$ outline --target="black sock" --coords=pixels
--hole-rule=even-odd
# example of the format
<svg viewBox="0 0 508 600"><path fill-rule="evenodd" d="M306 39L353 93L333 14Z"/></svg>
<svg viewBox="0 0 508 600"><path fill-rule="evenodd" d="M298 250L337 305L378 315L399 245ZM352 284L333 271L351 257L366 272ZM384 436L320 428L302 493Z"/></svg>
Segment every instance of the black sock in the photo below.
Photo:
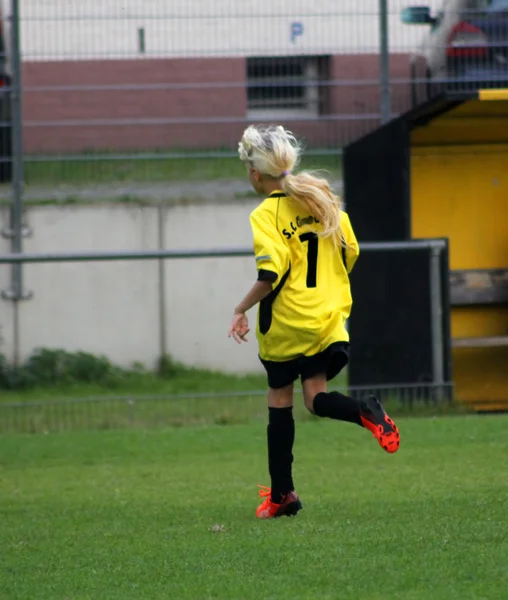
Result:
<svg viewBox="0 0 508 600"><path fill-rule="evenodd" d="M327 417L332 419L355 423L363 427L360 417L360 404L357 400L334 391L335 392L323 392L316 395L313 402L314 412L318 417Z"/></svg>
<svg viewBox="0 0 508 600"><path fill-rule="evenodd" d="M269 469L272 490L271 497L272 502L280 504L283 496L294 489L292 477L292 468L293 456L292 451L295 435L295 425L292 412L292 407L282 408L277 408L269 407L269 423L267 427L268 457Z"/></svg>

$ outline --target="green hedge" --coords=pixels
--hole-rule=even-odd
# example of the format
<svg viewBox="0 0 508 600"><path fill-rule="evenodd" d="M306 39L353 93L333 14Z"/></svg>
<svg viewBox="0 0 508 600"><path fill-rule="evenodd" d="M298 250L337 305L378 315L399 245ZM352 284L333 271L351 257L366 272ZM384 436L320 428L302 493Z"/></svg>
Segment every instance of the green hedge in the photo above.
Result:
<svg viewBox="0 0 508 600"><path fill-rule="evenodd" d="M124 369L112 363L107 357L94 355L86 352L70 352L60 349L49 349L41 348L35 350L21 366L14 366L9 363L4 355L0 354L0 389L12 390L17 389L25 389L50 385L66 385L80 383L94 383L113 388L120 384L125 378L133 375L143 373L149 374L145 367L138 363L129 369ZM157 373L159 377L170 377L178 373L182 368L174 363L170 357L164 357L159 363Z"/></svg>

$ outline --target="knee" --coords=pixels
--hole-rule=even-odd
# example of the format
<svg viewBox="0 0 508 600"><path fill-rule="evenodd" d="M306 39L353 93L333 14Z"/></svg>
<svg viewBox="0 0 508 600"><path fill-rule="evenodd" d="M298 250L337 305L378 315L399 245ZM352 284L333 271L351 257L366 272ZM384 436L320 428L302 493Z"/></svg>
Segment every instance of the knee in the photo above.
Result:
<svg viewBox="0 0 508 600"><path fill-rule="evenodd" d="M269 388L268 397L268 407L279 409L291 407L293 406L293 384L282 388Z"/></svg>

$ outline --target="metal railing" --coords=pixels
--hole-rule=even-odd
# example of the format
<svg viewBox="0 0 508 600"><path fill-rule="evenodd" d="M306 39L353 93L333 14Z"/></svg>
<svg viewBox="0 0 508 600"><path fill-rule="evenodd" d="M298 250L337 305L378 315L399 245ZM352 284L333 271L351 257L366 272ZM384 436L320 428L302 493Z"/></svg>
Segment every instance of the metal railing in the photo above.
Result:
<svg viewBox="0 0 508 600"><path fill-rule="evenodd" d="M254 391L199 394L198 393L142 396L106 395L98 397L36 400L12 403L0 403L0 434L49 433L66 431L174 427L190 425L224 425L245 423L257 419L266 420L266 391ZM453 396L453 385L447 382L439 385L427 384L388 386L330 387L359 399L371 394L378 397L390 412L397 414L445 414L448 410L457 410L451 403ZM305 410L300 390L295 390L295 413L298 419L315 419Z"/></svg>
<svg viewBox="0 0 508 600"><path fill-rule="evenodd" d="M173 250L23 254L23 239L30 230L25 221L25 201L28 193L56 198L63 183L80 190L100 181L110 188L100 198L114 197L122 180L152 185L153 181L236 179L242 176L235 149L243 126L257 120L282 122L305 140L313 168L313 156L327 157L339 179L341 146L430 97L448 91L508 85L505 71L508 41L496 37L502 26L489 32L459 26L484 14L488 3L479 1L476 9L456 15L457 34L477 36L472 46L457 38L462 45L437 49L448 57L446 73L434 74L421 44L430 34L430 27L413 27L401 22L400 5L392 6L385 0L358 0L313 6L296 18L291 9L273 12L270 2L260 2L248 9L237 3L218 2L204 12L197 2L154 3L150 15L142 2L126 16L121 1L99 8L96 3L80 3L79 12L66 2L24 7L19 0L10 0L10 15L2 15L10 34L4 40L10 71L5 73L0 90L0 179L6 184L0 194L9 204L9 221L1 233L11 241L11 253L0 255L0 264L11 264L11 282L3 297L13 302L15 337L19 328L19 302L27 297L23 282L23 265L32 263L186 259L251 256L247 249ZM432 323L435 346L435 383L445 385L440 374L439 320ZM442 0L429 0L428 25L440 26ZM256 37L268 24L279 29L269 37L274 45L269 48ZM362 244L362 251L382 251L389 248L382 244ZM216 35L223 23L239 36ZM249 105L250 97L260 98L264 111ZM435 304L439 295L439 279L431 287ZM202 27L203 36L187 35L197 27ZM422 11L410 17L423 25ZM178 36L166 35L176 25ZM185 45L192 38L197 47ZM97 40L91 49L89 39ZM113 31L114 35L96 34Z"/></svg>
<svg viewBox="0 0 508 600"><path fill-rule="evenodd" d="M140 1L127 12L121 1L100 7L90 1L74 6L55 0L43 10L36 4L22 6L19 0L9 0L10 14L0 15L4 22L4 55L0 61L5 67L0 94L0 164L11 190L1 192L4 199L11 194L10 223L2 232L11 239L12 253L22 252L24 200L28 188L47 188L48 198L65 182L81 188L103 181L112 189L99 192L113 198L119 181L166 181L181 178L234 178L241 177L235 150L242 127L255 120L281 121L305 139L310 152L339 156L341 146L443 90L508 85L506 70L508 39L503 38L503 13L495 13L499 0L480 0L450 18L456 21L447 46L437 49L446 58L446 72L437 72L422 43L430 36L430 27L447 27L442 0L429 0L429 12L420 7L400 15L405 2L390 6L386 0L359 0L314 6L296 16L290 7L282 10L264 1L247 7L225 2L208 5L177 0L169 5L161 0L149 9ZM278 105L261 112L249 108L249 94L254 90L256 99ZM22 289L21 274L12 280L13 291ZM216 35L216 29L227 25L228 35ZM190 36L197 27L203 35ZM296 113L291 107L303 103Z"/></svg>
<svg viewBox="0 0 508 600"><path fill-rule="evenodd" d="M251 248L220 248L222 249L184 250L165 249L161 250L112 251L47 253L20 253L0 254L0 264L46 263L57 262L85 262L131 260L176 259L244 257L254 256ZM407 242L365 242L360 244L360 251L365 252L379 252L397 250L424 249L435 249L440 252L446 248L446 242L439 240L412 240Z"/></svg>
<svg viewBox="0 0 508 600"><path fill-rule="evenodd" d="M297 15L289 5L282 10L265 1L244 7L237 3L173 2L131 2L129 12L119 0L102 7L90 1L74 6L60 0L51 0L41 9L37 3L25 6L17 0L9 0L10 14L3 14L5 55L0 62L10 66L0 94L12 107L9 119L1 118L6 140L0 139L1 152L14 162L13 186L18 178L32 185L91 182L108 168L112 186L118 178L118 162L135 163L142 168L128 169L133 179L149 180L153 164L184 156L229 157L242 127L257 118L282 121L296 129L314 150L333 150L404 111L414 103L444 89L463 89L507 85L506 66L508 40L503 35L503 0L479 0L458 13L439 0L428 0L429 12L420 6L401 14L401 9L412 6L410 1L389 4L386 0L361 0L316 4ZM434 49L446 71L433 64L423 42L438 38L447 39L446 46ZM261 115L249 106L250 95L264 106L272 101L276 107ZM431 29L449 26L454 28L442 36L431 36ZM24 114L21 122L21 92L24 96ZM21 148L22 126L26 145ZM16 166L18 153L24 165ZM298 115L289 109L298 105ZM228 35L216 34L227 28Z"/></svg>
<svg viewBox="0 0 508 600"><path fill-rule="evenodd" d="M163 260L244 257L252 256L252 250L248 248L225 248L221 249L186 250L162 249L155 250L82 252L70 253L15 253L0 255L0 264L9 264L20 269L22 264L31 263L100 262L104 261ZM413 240L405 242L372 242L359 244L361 252L378 252L400 250L430 249L430 289L432 352L433 376L432 385L440 388L448 384L444 381L443 360L444 335L442 315L443 311L441 304L441 273L440 268L441 254L446 248L446 242L442 240ZM15 340L19 337L18 328L20 324L16 321L13 326ZM164 308L161 304L160 313L162 318L165 312ZM15 291L9 290L6 296L12 296Z"/></svg>

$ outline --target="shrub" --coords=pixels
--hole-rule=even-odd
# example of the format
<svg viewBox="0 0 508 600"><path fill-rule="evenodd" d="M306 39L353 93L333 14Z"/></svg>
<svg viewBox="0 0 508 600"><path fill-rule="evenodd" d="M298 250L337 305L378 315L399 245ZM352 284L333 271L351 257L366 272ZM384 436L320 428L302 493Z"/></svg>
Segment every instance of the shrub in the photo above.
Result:
<svg viewBox="0 0 508 600"><path fill-rule="evenodd" d="M82 351L72 353L61 349L37 348L28 358L23 365L17 367L10 365L5 356L0 353L0 389L18 389L62 384L66 385L78 383L96 383L106 387L114 387L123 379L130 377L137 377L150 374L141 363L135 363L131 369L123 369L113 364L106 356L98 356ZM179 373L179 368L170 357L165 357L159 361L157 375L168 379Z"/></svg>

